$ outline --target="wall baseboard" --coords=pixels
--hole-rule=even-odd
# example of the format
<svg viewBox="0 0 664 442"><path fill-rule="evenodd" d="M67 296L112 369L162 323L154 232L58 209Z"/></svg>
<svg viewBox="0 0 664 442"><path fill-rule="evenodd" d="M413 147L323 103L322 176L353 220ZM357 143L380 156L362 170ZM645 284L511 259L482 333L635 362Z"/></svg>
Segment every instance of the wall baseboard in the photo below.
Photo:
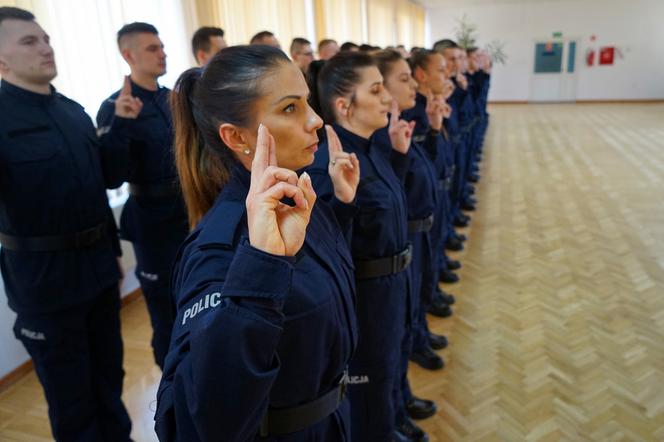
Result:
<svg viewBox="0 0 664 442"><path fill-rule="evenodd" d="M33 371L33 361L30 359L0 378L0 394L8 389L22 379L31 372ZM130 293L121 299L121 309L140 298L142 293L140 288L134 290Z"/></svg>
<svg viewBox="0 0 664 442"><path fill-rule="evenodd" d="M525 100L501 100L489 101L488 104L499 105L507 104L512 105L517 104L521 105L528 104L659 104L664 103L664 99L626 99L622 100L608 99L607 100L600 99L596 100L580 100L565 102L558 102L554 101L550 102L533 102Z"/></svg>
<svg viewBox="0 0 664 442"><path fill-rule="evenodd" d="M530 103L526 100L496 100L494 101L488 101L488 104L519 104L519 105L523 104L527 104Z"/></svg>
<svg viewBox="0 0 664 442"><path fill-rule="evenodd" d="M31 359L28 360L1 378L0 379L0 393L4 392L10 387L16 383L28 374L33 371L33 363Z"/></svg>
<svg viewBox="0 0 664 442"><path fill-rule="evenodd" d="M142 293L139 287L125 296L121 299L121 309L137 300L142 294Z"/></svg>
<svg viewBox="0 0 664 442"><path fill-rule="evenodd" d="M575 104L655 104L664 103L664 99L630 99L616 100L610 99L612 100L577 100Z"/></svg>

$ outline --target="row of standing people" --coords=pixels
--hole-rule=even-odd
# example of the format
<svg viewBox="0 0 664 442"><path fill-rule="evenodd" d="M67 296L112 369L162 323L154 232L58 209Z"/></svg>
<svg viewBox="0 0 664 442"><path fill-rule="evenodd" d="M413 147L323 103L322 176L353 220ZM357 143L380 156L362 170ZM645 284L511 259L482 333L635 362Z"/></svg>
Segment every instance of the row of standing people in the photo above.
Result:
<svg viewBox="0 0 664 442"><path fill-rule="evenodd" d="M155 361L164 369L156 416L158 435L165 440L241 440L274 435L283 440L344 440L352 430L355 440L386 440L405 436L397 430L408 395L404 366L410 351L408 334L423 314L413 287L432 283L411 261L435 262L435 247L419 247L441 207L437 197L434 217L412 217L407 184L419 176L408 153L424 124L405 124L396 116L407 104L372 109L354 102L366 72L378 73L372 86L384 89L375 59L357 54L326 65L316 86L317 106L340 134L340 145L331 127L308 174L294 174L313 163L320 120L307 103L308 89L282 52L259 46L226 49L204 70L184 73L172 101L176 125L171 120L167 89L158 86L157 78L165 72L165 55L155 28L142 24L127 25L118 34L118 44L133 73L120 90L101 105L97 133L79 105L56 93L50 83L56 72L48 37L30 15L10 10L9 18L0 17L3 35L2 133L2 270L11 307L18 313L15 331L31 355L47 397L54 436L60 440L127 440L131 423L119 397L122 384L122 344L119 334L117 281L121 273L112 258L120 253L112 214L101 198L104 190L129 180L131 195L121 217L122 236L132 241L137 259L137 273L151 315ZM168 139L174 130L181 191L178 186ZM348 421L348 403L342 399L348 382L354 417ZM28 39L33 48L23 53L11 46ZM470 164L475 160L481 143L467 149ZM385 77L397 60L382 61ZM192 234L188 230L181 193L186 201ZM393 108L389 130L384 125L388 108ZM177 252L177 262L172 278L169 267ZM277 107L268 105L269 98L281 98ZM370 150L369 138L382 147ZM440 135L426 128L426 138ZM166 295L171 280L173 299ZM281 203L287 196L295 205Z"/></svg>

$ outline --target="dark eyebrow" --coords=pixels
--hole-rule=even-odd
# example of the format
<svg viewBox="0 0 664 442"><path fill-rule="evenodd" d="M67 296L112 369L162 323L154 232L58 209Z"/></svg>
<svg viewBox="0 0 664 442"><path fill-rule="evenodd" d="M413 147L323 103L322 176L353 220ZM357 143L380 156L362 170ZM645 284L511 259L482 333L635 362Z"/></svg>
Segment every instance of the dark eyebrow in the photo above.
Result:
<svg viewBox="0 0 664 442"><path fill-rule="evenodd" d="M282 101L289 99L296 99L298 100L302 98L302 96L298 95L288 95L279 99L273 103L275 105L281 102Z"/></svg>

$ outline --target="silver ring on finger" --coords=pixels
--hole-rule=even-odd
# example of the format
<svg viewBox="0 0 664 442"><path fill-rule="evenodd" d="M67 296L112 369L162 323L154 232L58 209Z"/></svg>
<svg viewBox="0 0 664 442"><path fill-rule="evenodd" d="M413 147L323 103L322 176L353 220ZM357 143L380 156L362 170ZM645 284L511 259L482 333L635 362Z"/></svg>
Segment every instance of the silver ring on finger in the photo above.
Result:
<svg viewBox="0 0 664 442"><path fill-rule="evenodd" d="M335 161L334 159L330 161L330 163L333 167L336 163L336 159Z"/></svg>

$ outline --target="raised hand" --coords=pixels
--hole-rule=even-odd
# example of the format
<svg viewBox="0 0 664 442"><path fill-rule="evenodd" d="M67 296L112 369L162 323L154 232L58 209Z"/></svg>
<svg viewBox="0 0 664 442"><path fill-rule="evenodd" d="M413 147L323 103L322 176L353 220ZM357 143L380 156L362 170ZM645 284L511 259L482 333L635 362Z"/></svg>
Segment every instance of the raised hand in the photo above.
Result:
<svg viewBox="0 0 664 442"><path fill-rule="evenodd" d="M452 95L455 89L455 85L450 79L446 80L445 81L443 89L443 98L446 100Z"/></svg>
<svg viewBox="0 0 664 442"><path fill-rule="evenodd" d="M137 118L143 106L142 101L137 97L133 97L131 94L131 84L128 76L125 76L123 86L115 102L115 115L119 117L133 119Z"/></svg>
<svg viewBox="0 0 664 442"><path fill-rule="evenodd" d="M443 102L443 118L448 120L452 112L452 108L449 104L444 101Z"/></svg>
<svg viewBox="0 0 664 442"><path fill-rule="evenodd" d="M430 90L427 96L427 102L425 110L429 120L430 127L436 131L440 131L442 127L442 122L444 114L444 108L445 102L438 97L435 97L433 93Z"/></svg>
<svg viewBox="0 0 664 442"><path fill-rule="evenodd" d="M459 72L456 77L457 81L462 89L465 90L468 88L468 83L467 79L463 73Z"/></svg>
<svg viewBox="0 0 664 442"><path fill-rule="evenodd" d="M307 227L316 197L309 175L305 172L298 178L295 172L277 166L275 141L266 127L261 124L259 128L255 152L251 170L251 182L246 201L250 245L271 254L285 256L294 256L300 249L304 243ZM295 206L290 206L281 202L286 196L294 201Z"/></svg>
<svg viewBox="0 0 664 442"><path fill-rule="evenodd" d="M326 124L326 129L330 162L328 166L328 172L332 181L336 198L345 203L351 203L355 198L356 191L360 180L360 166L359 161L354 152L350 154L343 151L341 143L334 129L330 126Z"/></svg>
<svg viewBox="0 0 664 442"><path fill-rule="evenodd" d="M399 113L397 101L393 99L392 104L391 113L388 130L389 136L393 149L405 155L409 149L415 123L414 121L409 123L404 120L399 119Z"/></svg>

